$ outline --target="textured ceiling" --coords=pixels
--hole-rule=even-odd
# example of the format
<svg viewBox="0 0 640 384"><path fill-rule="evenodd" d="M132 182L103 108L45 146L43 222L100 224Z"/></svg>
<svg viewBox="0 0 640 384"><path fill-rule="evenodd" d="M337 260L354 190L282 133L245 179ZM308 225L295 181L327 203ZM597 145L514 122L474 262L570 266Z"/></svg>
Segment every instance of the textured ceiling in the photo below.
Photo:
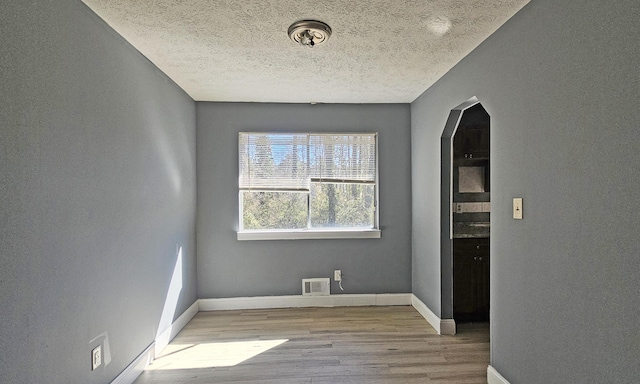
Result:
<svg viewBox="0 0 640 384"><path fill-rule="evenodd" d="M281 0L82 0L95 12L197 101L307 102L341 103L410 103L526 4L530 0L325 0L303 1ZM325 44L312 48L297 46L288 38L287 29L292 23L302 19L318 19L332 26L333 34Z"/></svg>

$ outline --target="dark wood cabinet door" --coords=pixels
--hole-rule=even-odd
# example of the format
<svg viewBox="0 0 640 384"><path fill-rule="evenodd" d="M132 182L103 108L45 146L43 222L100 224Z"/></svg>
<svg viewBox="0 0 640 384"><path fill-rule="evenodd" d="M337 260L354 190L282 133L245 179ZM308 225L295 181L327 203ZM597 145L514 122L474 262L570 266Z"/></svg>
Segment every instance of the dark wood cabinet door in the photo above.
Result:
<svg viewBox="0 0 640 384"><path fill-rule="evenodd" d="M454 239L453 254L453 273L454 319L458 322L481 321L489 321L489 239L483 238L481 239Z"/></svg>
<svg viewBox="0 0 640 384"><path fill-rule="evenodd" d="M488 249L485 254L479 257L477 268L478 266L477 304L477 313L479 318L489 320L489 302L490 298L489 291L490 283L489 279L490 259Z"/></svg>
<svg viewBox="0 0 640 384"><path fill-rule="evenodd" d="M454 316L462 317L471 316L476 310L476 287L477 283L476 270L476 263L473 259L463 252L455 252L455 244L454 247L454 253L453 282L454 300L453 305Z"/></svg>
<svg viewBox="0 0 640 384"><path fill-rule="evenodd" d="M488 127L478 126L480 127L467 127L458 131L454 136L453 153L454 159L458 160L462 159L473 160L485 160L489 158L489 131Z"/></svg>

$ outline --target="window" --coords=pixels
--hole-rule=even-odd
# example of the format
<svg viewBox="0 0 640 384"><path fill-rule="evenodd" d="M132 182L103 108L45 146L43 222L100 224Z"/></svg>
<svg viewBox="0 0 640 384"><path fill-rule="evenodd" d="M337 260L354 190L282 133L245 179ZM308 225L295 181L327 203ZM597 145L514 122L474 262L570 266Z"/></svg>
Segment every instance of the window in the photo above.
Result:
<svg viewBox="0 0 640 384"><path fill-rule="evenodd" d="M286 134L264 133L239 133L239 172L240 230L237 235L239 240L264 239L370 237L379 237L377 213L377 134L318 134L296 133Z"/></svg>

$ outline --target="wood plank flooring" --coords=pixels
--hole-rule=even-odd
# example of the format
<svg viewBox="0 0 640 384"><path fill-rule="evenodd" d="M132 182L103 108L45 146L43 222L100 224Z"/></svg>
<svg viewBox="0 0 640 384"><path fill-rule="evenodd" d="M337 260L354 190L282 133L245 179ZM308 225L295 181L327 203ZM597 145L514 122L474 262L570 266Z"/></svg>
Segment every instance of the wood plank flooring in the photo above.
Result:
<svg viewBox="0 0 640 384"><path fill-rule="evenodd" d="M489 363L489 324L459 325L457 336L439 336L413 307L407 306L308 308L200 312L194 318L138 379L134 384L163 383L265 383L270 384L319 383L439 383L443 384L486 383L486 370Z"/></svg>

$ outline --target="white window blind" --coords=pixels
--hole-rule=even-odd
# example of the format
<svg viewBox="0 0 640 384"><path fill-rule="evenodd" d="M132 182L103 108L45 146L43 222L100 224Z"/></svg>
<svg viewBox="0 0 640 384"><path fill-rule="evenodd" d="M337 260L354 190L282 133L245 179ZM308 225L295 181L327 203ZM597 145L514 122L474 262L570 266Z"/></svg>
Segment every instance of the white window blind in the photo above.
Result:
<svg viewBox="0 0 640 384"><path fill-rule="evenodd" d="M262 133L239 133L239 190L286 191L309 191L311 182L347 183L359 183L376 184L376 134L284 134Z"/></svg>
<svg viewBox="0 0 640 384"><path fill-rule="evenodd" d="M310 154L310 176L313 181L326 182L369 183L376 183L376 150L375 135L352 134L350 135L311 135L309 148Z"/></svg>
<svg viewBox="0 0 640 384"><path fill-rule="evenodd" d="M239 186L241 190L264 190L293 191L300 190L309 191L308 148L309 137L305 134L287 134L239 133Z"/></svg>

